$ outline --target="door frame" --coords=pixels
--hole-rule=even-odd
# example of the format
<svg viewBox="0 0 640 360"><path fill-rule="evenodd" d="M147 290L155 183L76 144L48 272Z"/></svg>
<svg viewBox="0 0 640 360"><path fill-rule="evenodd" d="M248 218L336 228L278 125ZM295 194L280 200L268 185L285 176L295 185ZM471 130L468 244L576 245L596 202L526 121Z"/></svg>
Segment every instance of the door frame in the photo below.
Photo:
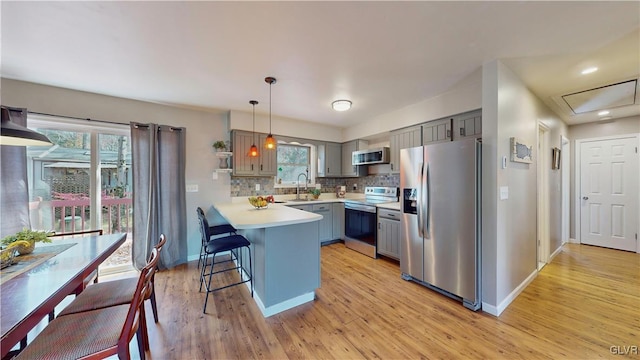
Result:
<svg viewBox="0 0 640 360"><path fill-rule="evenodd" d="M561 240L562 244L568 243L570 239L570 150L571 148L569 139L563 135L560 136L561 150L561 200Z"/></svg>
<svg viewBox="0 0 640 360"><path fill-rule="evenodd" d="M633 138L636 140L636 148L640 148L640 133L631 133L629 134L622 134L618 135L580 139L575 140L575 147L574 186L574 209L575 239L577 243L581 244L581 204L580 202L582 194L580 186L581 176L581 144L587 142ZM638 215L637 224L640 224L640 183L639 185L637 200ZM640 241L636 241L636 253L640 253ZM638 159L639 179L640 177L640 156L639 154Z"/></svg>
<svg viewBox="0 0 640 360"><path fill-rule="evenodd" d="M538 127L537 138L538 154L537 167L536 171L537 177L537 226L536 231L537 266L538 272L549 262L550 254L550 220L549 187L549 177L550 157L546 149L551 149L550 144L550 128L542 122L538 122ZM540 266L541 262L544 265Z"/></svg>

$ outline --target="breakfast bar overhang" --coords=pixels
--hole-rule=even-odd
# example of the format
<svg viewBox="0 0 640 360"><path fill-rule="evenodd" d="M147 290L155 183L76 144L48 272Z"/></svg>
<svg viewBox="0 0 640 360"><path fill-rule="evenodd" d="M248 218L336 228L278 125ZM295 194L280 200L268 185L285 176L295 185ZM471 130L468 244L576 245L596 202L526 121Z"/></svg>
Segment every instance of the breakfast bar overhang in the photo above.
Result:
<svg viewBox="0 0 640 360"><path fill-rule="evenodd" d="M320 288L320 251L319 228L322 215L316 214L277 204L270 204L268 208L256 209L247 203L216 203L212 206L222 217L238 230L238 233L246 237L251 244L253 259L254 298L263 315L267 317L315 299L315 289Z"/></svg>

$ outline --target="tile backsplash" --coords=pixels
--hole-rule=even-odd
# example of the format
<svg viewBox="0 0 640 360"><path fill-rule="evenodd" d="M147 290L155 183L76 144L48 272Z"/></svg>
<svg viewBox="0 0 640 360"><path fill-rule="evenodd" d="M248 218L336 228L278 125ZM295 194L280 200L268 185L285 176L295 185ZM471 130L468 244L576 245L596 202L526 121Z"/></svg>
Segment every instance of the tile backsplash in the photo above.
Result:
<svg viewBox="0 0 640 360"><path fill-rule="evenodd" d="M363 193L366 186L384 186L386 187L399 186L399 174L377 174L356 178L317 178L317 183L321 184L321 191L324 193L331 193L335 191L336 186L345 186L348 193ZM230 187L231 196L248 196L273 194L273 195L296 194L296 188L274 188L274 181L272 177L237 177L231 176ZM260 184L260 191L255 191L255 184Z"/></svg>

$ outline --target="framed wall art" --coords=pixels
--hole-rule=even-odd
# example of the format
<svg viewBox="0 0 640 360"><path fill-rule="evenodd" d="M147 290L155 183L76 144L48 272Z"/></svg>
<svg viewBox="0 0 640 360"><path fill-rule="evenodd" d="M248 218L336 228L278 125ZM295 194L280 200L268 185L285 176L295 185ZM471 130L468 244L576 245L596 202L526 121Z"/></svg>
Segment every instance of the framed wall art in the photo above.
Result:
<svg viewBox="0 0 640 360"><path fill-rule="evenodd" d="M532 146L528 145L522 141L514 137L510 137L511 147L511 161L514 162L526 163L529 164L533 162L532 150Z"/></svg>
<svg viewBox="0 0 640 360"><path fill-rule="evenodd" d="M561 151L559 148L555 147L552 150L552 162L551 166L553 170L556 170L560 169L561 161Z"/></svg>

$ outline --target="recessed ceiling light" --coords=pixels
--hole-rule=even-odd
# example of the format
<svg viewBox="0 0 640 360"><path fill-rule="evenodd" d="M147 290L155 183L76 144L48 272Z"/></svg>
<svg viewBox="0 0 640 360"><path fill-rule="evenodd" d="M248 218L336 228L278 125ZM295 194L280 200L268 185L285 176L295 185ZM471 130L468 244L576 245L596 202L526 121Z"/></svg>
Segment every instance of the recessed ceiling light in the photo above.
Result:
<svg viewBox="0 0 640 360"><path fill-rule="evenodd" d="M588 74L592 73L597 71L599 69L596 67L590 67L583 70L582 70L581 74L585 75Z"/></svg>
<svg viewBox="0 0 640 360"><path fill-rule="evenodd" d="M610 112L606 110L598 112L599 117L600 116L604 116L609 114Z"/></svg>
<svg viewBox="0 0 640 360"><path fill-rule="evenodd" d="M350 109L352 104L352 102L348 100L337 100L333 102L332 103L332 108L336 111L345 111Z"/></svg>

